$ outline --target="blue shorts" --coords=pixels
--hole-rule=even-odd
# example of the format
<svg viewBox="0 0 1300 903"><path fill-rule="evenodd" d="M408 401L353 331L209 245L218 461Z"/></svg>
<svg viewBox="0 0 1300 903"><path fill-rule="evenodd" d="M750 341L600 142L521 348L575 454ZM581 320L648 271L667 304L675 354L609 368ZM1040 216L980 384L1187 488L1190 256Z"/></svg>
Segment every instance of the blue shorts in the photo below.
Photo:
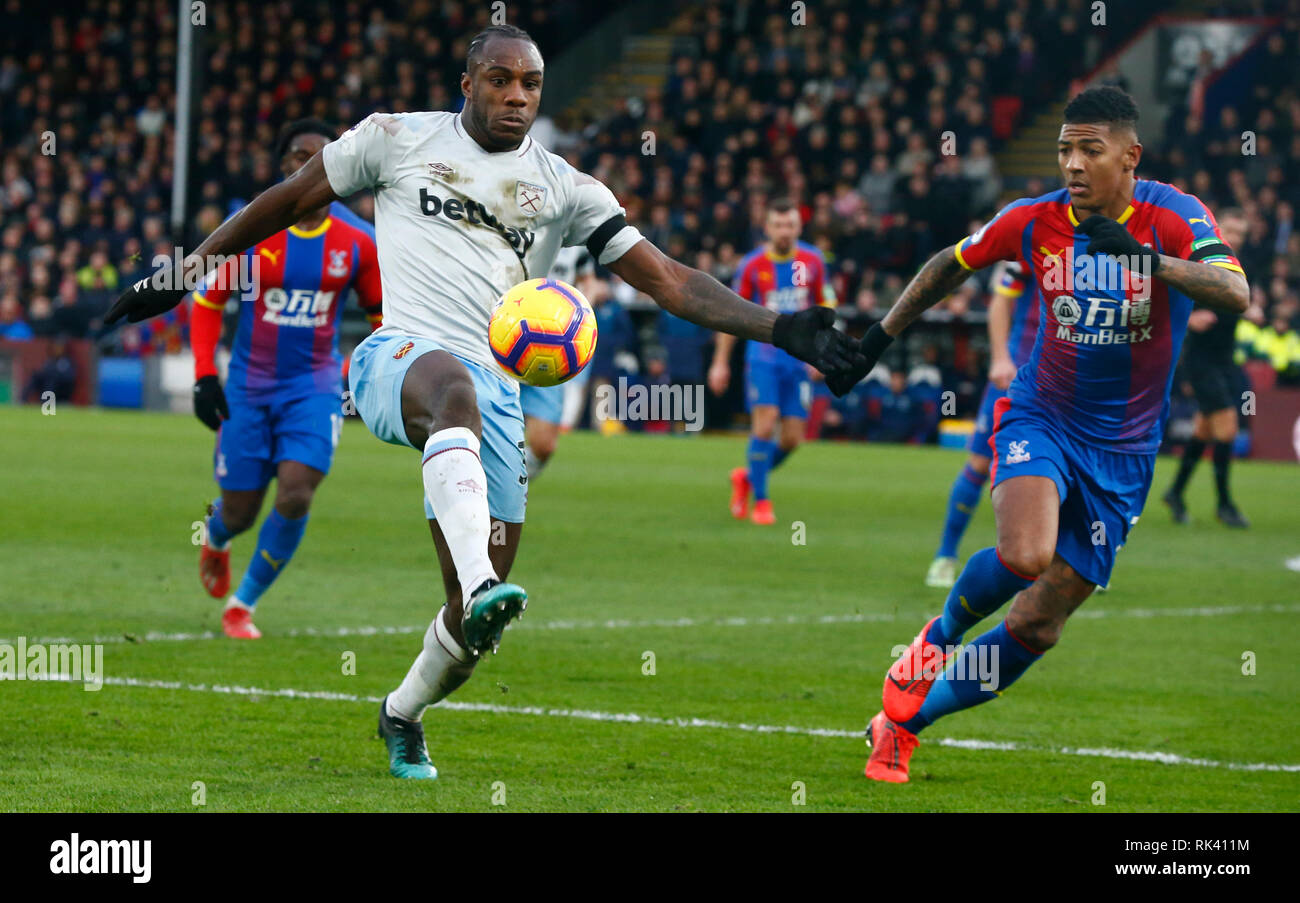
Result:
<svg viewBox="0 0 1300 903"><path fill-rule="evenodd" d="M993 429L994 407L998 399L1006 396L1006 391L998 388L990 381L986 386L976 420L974 430L968 444L968 451L972 454L988 457L993 455L989 444Z"/></svg>
<svg viewBox="0 0 1300 903"><path fill-rule="evenodd" d="M1010 397L1002 399L995 407L993 437L996 453L992 462L993 489L1006 480L1025 475L1046 476L1055 482L1061 502L1056 551L1084 580L1103 586L1108 585L1116 554L1144 507L1153 476L1155 455L1115 453L1070 437L1040 412L1013 407Z"/></svg>
<svg viewBox="0 0 1300 903"><path fill-rule="evenodd" d="M747 410L751 411L755 405L770 405L778 407L781 417L807 418L812 394L811 383L806 370L802 366L794 367L774 365L761 362L747 362L745 374Z"/></svg>
<svg viewBox="0 0 1300 903"><path fill-rule="evenodd" d="M561 423L565 390L564 386L544 387L537 387L525 384L520 384L520 402L524 416L558 425Z"/></svg>
<svg viewBox="0 0 1300 903"><path fill-rule="evenodd" d="M482 421L480 456L488 483L489 512L493 518L511 523L523 523L525 514L527 490L527 474L524 456L524 422L516 384L484 366L458 357L469 372L475 388ZM352 353L349 375L357 411L372 433L384 442L413 448L406 435L401 410L401 392L406 373L412 363L426 353L443 349L436 341L402 335L383 335L371 334ZM424 504L426 517L433 520L434 514L426 497Z"/></svg>
<svg viewBox="0 0 1300 903"><path fill-rule="evenodd" d="M327 393L264 404L249 404L232 397L229 401L230 418L222 422L217 434L214 455L215 478L222 490L234 491L263 489L268 485L280 462L288 460L302 463L327 474L340 436L343 419L341 400L337 394Z"/></svg>

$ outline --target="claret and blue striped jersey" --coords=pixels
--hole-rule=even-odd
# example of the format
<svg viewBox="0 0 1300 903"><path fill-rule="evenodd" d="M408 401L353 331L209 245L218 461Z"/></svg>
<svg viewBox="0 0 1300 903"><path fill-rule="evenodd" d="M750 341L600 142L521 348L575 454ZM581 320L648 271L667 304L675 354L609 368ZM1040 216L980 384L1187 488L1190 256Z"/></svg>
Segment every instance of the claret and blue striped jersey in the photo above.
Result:
<svg viewBox="0 0 1300 903"><path fill-rule="evenodd" d="M244 272L255 275L251 288L240 293L236 276L239 260L213 275L204 291L195 293L195 303L213 309L222 310L228 297L238 292L241 303L225 390L230 396L256 405L309 395L341 392L341 358L338 352L338 325L343 304L353 287L373 326L381 316L381 283L373 227L336 201L322 225L308 232L292 227L274 234L243 253Z"/></svg>
<svg viewBox="0 0 1300 903"><path fill-rule="evenodd" d="M834 306L836 300L829 281L823 256L815 246L798 241L789 256L777 257L761 246L742 259L733 280L733 290L741 296L777 313L794 313L817 305ZM750 341L746 349L747 361L788 366L802 370L805 365L786 352L767 343Z"/></svg>
<svg viewBox="0 0 1300 903"><path fill-rule="evenodd" d="M967 269L980 269L1001 260L1020 260L1027 268L1026 279L1039 299L1039 318L1032 350L1009 389L1010 402L1041 411L1072 435L1115 451L1149 455L1159 448L1174 371L1193 301L1157 277L1141 280L1107 256L1087 257L1088 236L1080 232L1067 189L1040 197L1014 201L976 233L956 244L956 259ZM1141 243L1162 254L1243 272L1210 212L1198 199L1164 183L1138 179L1131 204L1118 219Z"/></svg>

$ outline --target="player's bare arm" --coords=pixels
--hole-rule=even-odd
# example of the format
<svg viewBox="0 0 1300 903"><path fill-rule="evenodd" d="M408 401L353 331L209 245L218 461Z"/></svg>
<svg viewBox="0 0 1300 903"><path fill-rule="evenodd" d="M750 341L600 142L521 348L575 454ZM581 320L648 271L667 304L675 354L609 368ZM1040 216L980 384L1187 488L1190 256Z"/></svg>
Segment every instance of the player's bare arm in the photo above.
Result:
<svg viewBox="0 0 1300 903"><path fill-rule="evenodd" d="M826 308L812 308L793 315L782 315L747 301L707 274L668 258L647 240L641 240L608 268L638 290L646 294L667 311L694 323L739 337L775 344L825 373L841 373L853 370L861 363L854 341L833 327L834 313Z"/></svg>
<svg viewBox="0 0 1300 903"><path fill-rule="evenodd" d="M1016 373L1017 368L1011 358L1008 347L1014 304L1009 297L995 294L990 300L988 308L988 332L991 349L991 359L989 373L989 378L999 389L1006 390Z"/></svg>
<svg viewBox="0 0 1300 903"><path fill-rule="evenodd" d="M882 321L881 328L891 337L895 337L924 312L942 300L969 278L970 271L963 267L956 257L955 246L949 246L932 257L913 278Z"/></svg>
<svg viewBox="0 0 1300 903"><path fill-rule="evenodd" d="M205 275L204 262L216 256L236 254L297 222L304 217L338 199L330 185L325 171L322 156L318 153L304 166L284 181L268 189L209 235L181 264L186 275ZM126 290L106 315L105 324L109 326L125 316L130 323L139 322L172 309L188 294L184 287L162 288L147 280L141 280Z"/></svg>
<svg viewBox="0 0 1300 903"><path fill-rule="evenodd" d="M1155 276L1206 307L1232 313L1244 313L1249 306L1250 292L1247 278L1240 273L1207 263L1187 260L1162 254Z"/></svg>

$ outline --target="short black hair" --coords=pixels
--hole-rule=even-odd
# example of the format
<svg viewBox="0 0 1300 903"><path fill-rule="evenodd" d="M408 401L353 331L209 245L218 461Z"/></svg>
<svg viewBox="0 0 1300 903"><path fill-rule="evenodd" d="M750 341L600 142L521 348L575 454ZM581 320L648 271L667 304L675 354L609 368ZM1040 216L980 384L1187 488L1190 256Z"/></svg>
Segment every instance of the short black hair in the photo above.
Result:
<svg viewBox="0 0 1300 903"><path fill-rule="evenodd" d="M1135 132L1139 114L1136 104L1131 96L1119 88L1111 86L1104 86L1084 90L1071 99L1064 110L1064 121L1071 124L1096 123L1126 127Z"/></svg>
<svg viewBox="0 0 1300 903"><path fill-rule="evenodd" d="M779 196L769 200L766 206L766 213L770 214L774 213L783 214L797 209L792 199L784 196Z"/></svg>
<svg viewBox="0 0 1300 903"><path fill-rule="evenodd" d="M331 142L338 136L335 128L320 118L304 118L287 123L280 131L277 141L277 158L282 158L287 152L293 139L300 135L307 134L314 134L321 135Z"/></svg>
<svg viewBox="0 0 1300 903"><path fill-rule="evenodd" d="M524 29L508 24L489 26L481 31L472 38L469 45L466 58L466 72L471 71L474 63L481 55L484 47L489 40L495 37L522 40L531 43L537 49L537 43Z"/></svg>

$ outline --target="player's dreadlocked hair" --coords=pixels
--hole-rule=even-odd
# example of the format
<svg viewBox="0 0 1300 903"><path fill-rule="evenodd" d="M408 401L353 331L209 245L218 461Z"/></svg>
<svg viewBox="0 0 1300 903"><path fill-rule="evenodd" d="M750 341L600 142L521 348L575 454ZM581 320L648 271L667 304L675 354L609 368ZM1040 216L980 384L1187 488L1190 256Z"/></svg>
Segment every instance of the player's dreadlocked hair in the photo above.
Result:
<svg viewBox="0 0 1300 903"><path fill-rule="evenodd" d="M282 158L288 150L293 139L300 135L307 134L313 134L320 135L332 142L337 136L337 130L322 119L316 118L305 118L290 122L283 126L277 139L277 158Z"/></svg>
<svg viewBox="0 0 1300 903"><path fill-rule="evenodd" d="M474 64L481 56L483 48L490 39L495 37L524 40L537 47L536 41L523 29L509 24L489 26L474 36L469 45L466 60L466 71L470 73Z"/></svg>
<svg viewBox="0 0 1300 903"><path fill-rule="evenodd" d="M1139 117L1138 109L1131 96L1119 88L1111 86L1086 89L1069 101L1064 111L1064 119L1065 123L1080 124L1101 123L1126 127L1136 132L1136 124Z"/></svg>

